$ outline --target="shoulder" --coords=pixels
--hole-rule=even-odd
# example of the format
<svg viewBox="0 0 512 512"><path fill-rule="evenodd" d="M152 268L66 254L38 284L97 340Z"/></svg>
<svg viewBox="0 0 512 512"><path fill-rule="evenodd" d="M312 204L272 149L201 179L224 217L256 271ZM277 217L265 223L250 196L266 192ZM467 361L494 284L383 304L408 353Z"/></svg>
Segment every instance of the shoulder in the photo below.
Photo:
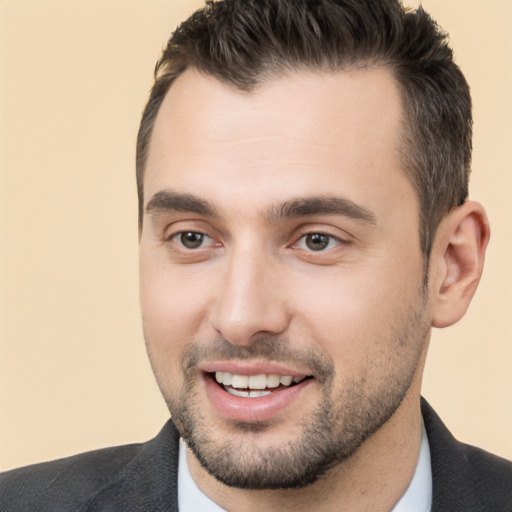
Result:
<svg viewBox="0 0 512 512"><path fill-rule="evenodd" d="M44 504L59 506L59 510L71 510L79 503L84 503L92 496L116 477L123 468L140 452L142 445L129 445L98 450L45 463L41 463L9 471L0 475L0 504L7 510L44 510Z"/></svg>
<svg viewBox="0 0 512 512"><path fill-rule="evenodd" d="M459 449L471 470L475 492L479 495L484 497L484 501L499 501L499 496L507 499L506 504L512 509L512 462L498 456L485 451L477 447L459 443Z"/></svg>
<svg viewBox="0 0 512 512"><path fill-rule="evenodd" d="M159 459L158 452L165 453L166 463L177 465L177 437L172 425L167 424L157 437L146 443L128 445L101 449L49 462L42 463L16 469L0 474L0 510L7 512L14 512L31 510L68 512L82 510L88 510L87 505L95 500L100 495L121 493L128 479L133 487L139 480L141 485L158 469Z"/></svg>
<svg viewBox="0 0 512 512"><path fill-rule="evenodd" d="M512 505L512 463L507 460L476 447L465 444L456 440L426 401L422 400L422 413L430 447L433 490L433 511L450 511L455 510L497 512L510 512Z"/></svg>

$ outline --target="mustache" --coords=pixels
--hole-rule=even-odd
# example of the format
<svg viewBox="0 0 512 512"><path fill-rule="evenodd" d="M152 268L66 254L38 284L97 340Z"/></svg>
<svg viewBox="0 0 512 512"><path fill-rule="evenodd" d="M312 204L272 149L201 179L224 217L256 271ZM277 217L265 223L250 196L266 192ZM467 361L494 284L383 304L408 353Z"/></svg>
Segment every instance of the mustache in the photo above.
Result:
<svg viewBox="0 0 512 512"><path fill-rule="evenodd" d="M198 366L201 362L217 360L245 360L256 359L271 362L284 363L311 370L312 375L324 382L333 381L335 374L335 369L332 360L319 350L311 348L292 348L289 339L285 337L262 334L251 340L250 344L242 346L233 344L221 337L208 342L191 343L182 356L181 366L185 375L189 375L196 372Z"/></svg>

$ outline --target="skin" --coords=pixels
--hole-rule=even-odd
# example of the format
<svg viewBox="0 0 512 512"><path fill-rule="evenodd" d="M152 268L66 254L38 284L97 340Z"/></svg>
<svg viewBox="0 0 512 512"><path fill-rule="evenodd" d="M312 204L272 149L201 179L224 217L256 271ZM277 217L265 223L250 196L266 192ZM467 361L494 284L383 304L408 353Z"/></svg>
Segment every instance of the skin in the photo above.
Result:
<svg viewBox="0 0 512 512"><path fill-rule="evenodd" d="M318 421L328 403L331 437L345 443L350 429L374 423L372 432L349 440L346 455L327 469L320 479L299 490L251 490L229 487L212 477L189 450L187 458L191 474L202 491L227 510L349 510L389 511L404 493L414 473L420 445L420 387L431 325L448 326L464 314L480 276L488 230L483 209L473 202L448 215L436 236L427 289L423 285L425 262L420 250L418 199L402 168L400 152L401 98L391 73L383 67L332 74L302 72L272 80L248 95L190 69L180 76L167 94L156 121L148 157L144 187L146 209L140 243L140 282L144 333L153 370L178 427L188 437L185 415L194 417L194 430L213 453L226 453L230 461L256 463L266 454L271 458L283 455L282 448L303 435L308 425ZM255 410L243 421L235 421L217 408L207 390L205 371L230 363L238 373L252 373L277 363L281 372L312 376L298 392L268 416ZM337 211L290 213L282 204L327 197L343 202ZM186 247L180 234L186 232L206 234L197 248ZM327 234L328 246L312 251L307 233ZM308 363L315 358L325 365Z"/></svg>

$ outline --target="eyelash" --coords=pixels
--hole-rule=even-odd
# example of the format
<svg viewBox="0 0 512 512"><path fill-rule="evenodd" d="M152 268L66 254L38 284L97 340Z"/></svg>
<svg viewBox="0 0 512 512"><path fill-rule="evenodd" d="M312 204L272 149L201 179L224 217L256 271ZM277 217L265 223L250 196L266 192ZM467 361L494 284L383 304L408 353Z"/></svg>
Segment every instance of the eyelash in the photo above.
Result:
<svg viewBox="0 0 512 512"><path fill-rule="evenodd" d="M313 253L317 253L326 252L341 244L346 243L341 239L331 234L318 231L311 231L309 232L303 233L293 245L292 248L302 250ZM317 240L327 239L326 241L327 245L318 249L314 249L310 247L300 247L301 242L308 243L307 240L308 237L317 237ZM334 247L331 247L332 243L335 243Z"/></svg>

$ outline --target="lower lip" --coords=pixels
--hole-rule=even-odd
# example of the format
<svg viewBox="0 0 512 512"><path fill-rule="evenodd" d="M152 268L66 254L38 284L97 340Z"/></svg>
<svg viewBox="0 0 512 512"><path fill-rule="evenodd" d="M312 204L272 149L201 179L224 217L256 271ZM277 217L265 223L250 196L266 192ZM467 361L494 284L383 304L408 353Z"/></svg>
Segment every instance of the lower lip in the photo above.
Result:
<svg viewBox="0 0 512 512"><path fill-rule="evenodd" d="M297 402L299 397L311 383L312 379L307 379L291 387L274 391L267 395L262 397L250 398L235 396L225 391L223 387L215 382L209 375L205 375L203 379L205 384L206 392L209 399L214 406L221 415L226 418L234 421L249 422L262 422L275 418L295 402Z"/></svg>

